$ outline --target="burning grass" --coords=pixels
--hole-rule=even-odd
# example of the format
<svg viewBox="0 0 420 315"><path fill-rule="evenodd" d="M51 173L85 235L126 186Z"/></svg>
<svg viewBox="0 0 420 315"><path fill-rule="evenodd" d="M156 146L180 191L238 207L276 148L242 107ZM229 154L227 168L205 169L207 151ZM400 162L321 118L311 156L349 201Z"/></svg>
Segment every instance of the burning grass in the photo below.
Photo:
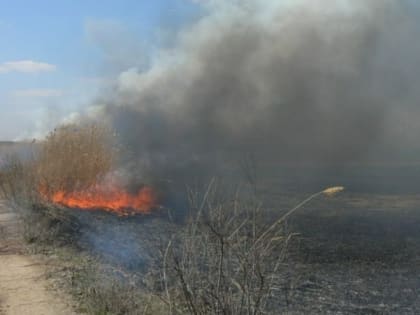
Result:
<svg viewBox="0 0 420 315"><path fill-rule="evenodd" d="M50 196L46 196L46 198L55 204L70 208L75 208L87 210L98 209L114 213L122 216L145 213L149 213L152 209L157 207L157 196L151 187L145 186L139 189L136 194L131 194L125 191L122 187L112 186L95 185L83 191L71 191L73 192L57 191Z"/></svg>
<svg viewBox="0 0 420 315"><path fill-rule="evenodd" d="M111 175L115 169L118 156L118 150L111 131L104 126L95 124L87 125L68 125L55 129L41 142L32 144L31 153L22 158L17 156L10 157L4 161L0 174L0 192L18 211L25 226L25 235L27 240L33 242L37 241L57 243L57 241L73 243L77 237L80 223L75 212L70 208L103 210L120 215L126 215L142 213L148 213L157 206L157 196L151 187L143 185L134 192L128 190Z"/></svg>
<svg viewBox="0 0 420 315"><path fill-rule="evenodd" d="M324 195L331 196L341 191L343 187L331 187L312 195L275 220L267 220L267 214L261 202L254 197L256 189L241 193L229 194L212 182L203 193L190 191L189 196L191 214L185 224L168 223L168 229L161 221L160 228L141 234L127 232L128 222L121 222L122 231L114 235L108 230L116 227L104 225L100 217L96 222L93 216L86 217L70 208L87 209L98 209L124 216L140 213L150 213L158 204L157 195L150 186L143 185L133 193L111 177L118 151L113 144L112 135L105 127L88 126L66 126L53 131L34 151L33 158L23 162L14 159L4 171L1 184L5 196L19 205L25 227L26 239L37 244L58 245L62 247L69 244L93 257L102 258L98 250L114 256L103 260L122 272L101 275L85 266L68 285L81 288L85 310L93 314L140 314L158 310L170 314L275 314L278 296L276 292L281 279L288 246L292 236L286 228L285 222L292 214L314 198ZM132 283L132 276L139 274L142 281ZM140 223L135 222L133 230L144 229ZM133 270L120 261L132 261ZM145 305L140 308L138 301L145 301ZM116 221L127 219L115 216ZM87 229L82 223L91 223ZM129 277L119 276L127 272ZM85 279L94 279L89 284Z"/></svg>
<svg viewBox="0 0 420 315"><path fill-rule="evenodd" d="M85 126L65 126L57 129L48 136L42 145L34 166L34 170L38 179L39 193L44 200L63 207L83 209L100 209L122 215L142 213L149 213L157 204L157 195L151 187L143 186L134 193L128 192L111 173L115 170L115 163L118 151L114 142L112 132L103 126L93 125Z"/></svg>

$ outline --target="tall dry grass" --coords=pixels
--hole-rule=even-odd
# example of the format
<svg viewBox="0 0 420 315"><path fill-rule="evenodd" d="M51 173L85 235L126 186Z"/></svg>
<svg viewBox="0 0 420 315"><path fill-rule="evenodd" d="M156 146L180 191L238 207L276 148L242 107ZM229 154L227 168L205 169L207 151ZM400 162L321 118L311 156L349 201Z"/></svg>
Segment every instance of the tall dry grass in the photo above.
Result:
<svg viewBox="0 0 420 315"><path fill-rule="evenodd" d="M26 206L36 200L38 194L34 188L36 185L36 180L34 172L33 163L31 160L22 160L18 155L9 155L4 158L2 166L0 170L0 197L9 201L14 204L17 204L21 206Z"/></svg>
<svg viewBox="0 0 420 315"><path fill-rule="evenodd" d="M116 152L112 132L104 126L95 124L82 126L74 125L67 125L56 129L48 135L41 145L34 164L34 172L40 186L46 194L53 193L57 191L71 191L83 189L93 185L111 171L116 156Z"/></svg>
<svg viewBox="0 0 420 315"><path fill-rule="evenodd" d="M96 124L88 124L86 125L68 125L62 126L49 133L45 139L33 145L30 157L22 158L16 155L7 157L0 171L0 190L7 199L13 199L17 201L31 200L42 191L44 195L58 191L72 191L89 187L97 182L111 171L116 157L116 148L112 132L104 126Z"/></svg>
<svg viewBox="0 0 420 315"><path fill-rule="evenodd" d="M95 124L87 124L83 125L65 125L54 130L43 140L33 145L31 154L23 158L16 155L7 159L0 170L0 193L16 210L23 220L25 236L28 241L54 242L58 240L71 242L76 235L80 225L77 219L71 212L50 203L48 197L58 191L71 191L88 187L100 180L112 169L116 156L116 151L112 133L106 126Z"/></svg>

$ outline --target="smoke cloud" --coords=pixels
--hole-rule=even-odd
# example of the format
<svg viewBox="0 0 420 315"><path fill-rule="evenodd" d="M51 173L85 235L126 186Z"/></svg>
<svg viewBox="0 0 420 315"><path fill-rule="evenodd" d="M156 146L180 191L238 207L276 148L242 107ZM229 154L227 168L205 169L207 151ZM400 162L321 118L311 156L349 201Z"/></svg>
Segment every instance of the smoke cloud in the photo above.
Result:
<svg viewBox="0 0 420 315"><path fill-rule="evenodd" d="M114 126L127 153L125 161L131 171L162 178L187 175L196 172L212 172L250 153L263 160L281 163L310 163L326 165L367 161L404 161L417 159L420 146L415 142L420 130L417 121L420 113L419 105L420 27L419 8L407 1L325 1L302 0L296 1L200 1L206 12L205 16L176 35L176 45L157 54L147 70L131 69L120 74L113 90L102 99L104 118Z"/></svg>

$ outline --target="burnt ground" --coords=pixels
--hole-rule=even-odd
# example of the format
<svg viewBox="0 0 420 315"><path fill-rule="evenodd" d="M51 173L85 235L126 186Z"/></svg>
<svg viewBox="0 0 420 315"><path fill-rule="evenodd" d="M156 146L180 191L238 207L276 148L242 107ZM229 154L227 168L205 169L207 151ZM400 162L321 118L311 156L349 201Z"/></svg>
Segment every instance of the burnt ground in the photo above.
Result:
<svg viewBox="0 0 420 315"><path fill-rule="evenodd" d="M391 195L347 193L330 199L324 198L301 210L289 223L289 230L299 234L290 245L289 263L283 269L285 276L279 290L279 295L283 295L281 305L292 314L420 314L420 198L416 195Z"/></svg>
<svg viewBox="0 0 420 315"><path fill-rule="evenodd" d="M287 222L288 232L297 234L290 243L288 259L279 273L279 281L275 298L275 306L279 313L294 314L420 314L420 194L416 191L420 184L420 178L412 177L410 172L403 176L403 172L396 172L400 178L371 176L367 179L361 170L359 175L346 177L323 176L321 181L313 182L307 178L281 181L281 176L275 173L272 180L259 189L272 218L278 217L281 213L313 193L328 186L341 185L346 187L346 191L331 198L323 197L317 198L294 214ZM103 212L91 212L81 211L78 216L85 229L79 240L79 246L110 263L130 271L137 271L146 265L156 247L164 245L168 236L177 229L177 224L170 224L167 213L161 212L146 216L122 218Z"/></svg>
<svg viewBox="0 0 420 315"><path fill-rule="evenodd" d="M288 314L420 314L420 196L413 194L391 194L345 192L332 198L322 197L315 200L297 212L287 223L288 232L297 234L290 243L288 260L279 274L280 280L276 294L276 308ZM109 214L84 212L80 215L94 226L81 240L82 244L112 263L124 263L123 268L130 270L136 270L147 264L151 252L160 244L164 244L167 237L177 226L169 224L164 214L130 218L120 218ZM285 193L281 195L271 196L270 200L278 206L272 208L271 215L278 216L279 209L286 209L304 199L306 194Z"/></svg>

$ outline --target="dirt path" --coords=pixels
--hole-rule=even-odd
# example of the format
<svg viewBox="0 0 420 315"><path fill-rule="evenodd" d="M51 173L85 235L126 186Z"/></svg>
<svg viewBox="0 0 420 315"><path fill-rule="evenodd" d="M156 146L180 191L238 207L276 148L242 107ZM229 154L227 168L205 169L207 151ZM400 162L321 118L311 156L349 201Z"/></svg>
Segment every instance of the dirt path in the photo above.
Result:
<svg viewBox="0 0 420 315"><path fill-rule="evenodd" d="M72 309L66 301L70 301L68 298L51 291L47 289L49 282L45 279L44 274L47 267L35 258L24 254L22 241L19 237L19 227L15 216L4 205L0 199L0 315L64 315L75 314Z"/></svg>

